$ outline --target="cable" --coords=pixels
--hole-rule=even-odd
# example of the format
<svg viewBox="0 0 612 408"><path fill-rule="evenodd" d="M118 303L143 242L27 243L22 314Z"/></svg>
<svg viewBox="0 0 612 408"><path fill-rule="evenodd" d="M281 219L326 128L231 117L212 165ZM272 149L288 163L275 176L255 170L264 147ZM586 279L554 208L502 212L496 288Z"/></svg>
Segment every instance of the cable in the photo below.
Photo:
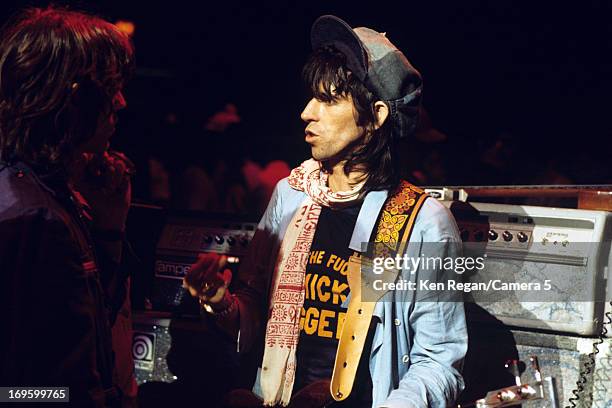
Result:
<svg viewBox="0 0 612 408"><path fill-rule="evenodd" d="M576 408L576 404L580 399L580 397L584 390L584 387L588 380L587 376L592 373L596 362L595 355L600 352L599 347L601 345L605 342L605 338L608 332L607 325L612 326L612 301L610 301L611 311L606 312L601 332L596 342L593 343L593 351L587 355L587 360L584 365L584 368L580 371L578 379L576 383L576 388L571 392L574 396L569 399L570 405L565 406L565 408Z"/></svg>

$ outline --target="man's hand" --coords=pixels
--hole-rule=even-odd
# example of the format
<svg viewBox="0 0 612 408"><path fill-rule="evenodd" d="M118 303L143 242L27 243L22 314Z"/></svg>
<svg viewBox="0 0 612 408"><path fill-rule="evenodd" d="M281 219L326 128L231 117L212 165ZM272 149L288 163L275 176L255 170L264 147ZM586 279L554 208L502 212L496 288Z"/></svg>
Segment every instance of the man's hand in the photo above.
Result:
<svg viewBox="0 0 612 408"><path fill-rule="evenodd" d="M131 177L134 172L134 165L124 154L117 152L106 152L102 155L83 154L79 172L74 183L77 191L84 197L91 209L94 227L101 230L110 230L123 231L131 201Z"/></svg>
<svg viewBox="0 0 612 408"><path fill-rule="evenodd" d="M231 281L232 275L231 271L225 268L227 257L213 253L200 254L198 261L191 267L183 281L183 286L188 289L191 295L198 298L203 302L213 305L219 304L223 299L227 300L226 294L229 295L228 287Z"/></svg>

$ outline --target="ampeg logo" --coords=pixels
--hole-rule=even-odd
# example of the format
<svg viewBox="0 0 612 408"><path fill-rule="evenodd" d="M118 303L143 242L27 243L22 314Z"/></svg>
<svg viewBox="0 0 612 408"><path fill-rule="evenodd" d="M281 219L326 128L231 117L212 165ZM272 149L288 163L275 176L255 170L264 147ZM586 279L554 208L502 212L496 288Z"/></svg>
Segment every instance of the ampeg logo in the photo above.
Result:
<svg viewBox="0 0 612 408"><path fill-rule="evenodd" d="M156 336L154 333L140 332L135 331L133 335L132 350L132 355L134 360L135 368L138 369L148 371L153 371L154 366L155 348L155 342Z"/></svg>
<svg viewBox="0 0 612 408"><path fill-rule="evenodd" d="M157 260L155 264L155 275L158 277L178 279L182 279L189 271L191 267L195 260L190 259L186 262L181 262L182 260L177 261L173 260L166 259L162 260Z"/></svg>

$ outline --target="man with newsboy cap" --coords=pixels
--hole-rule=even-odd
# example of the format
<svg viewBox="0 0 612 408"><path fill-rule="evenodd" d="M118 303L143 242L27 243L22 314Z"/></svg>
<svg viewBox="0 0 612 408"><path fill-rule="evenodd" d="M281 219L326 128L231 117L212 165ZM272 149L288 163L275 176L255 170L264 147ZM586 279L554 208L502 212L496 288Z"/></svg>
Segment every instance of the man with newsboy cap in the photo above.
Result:
<svg viewBox="0 0 612 408"><path fill-rule="evenodd" d="M460 370L468 346L463 304L449 293L421 294L412 290L379 290L370 267L372 255L391 257L407 255L419 257L414 248L430 244L428 255L444 258L457 256L460 240L456 223L445 207L418 188L399 178L397 142L411 136L416 126L422 89L421 76L384 34L365 27L353 28L337 17L327 15L316 19L311 32L313 52L304 68L304 79L312 95L300 116L305 123L305 141L310 145L312 157L293 170L289 176L278 183L268 206L230 293L231 274L224 268L225 258L212 254L203 255L185 278L185 285L220 326L237 339L240 352L258 346L263 352L253 392L259 398L246 403L237 393L229 398L231 406L301 406L315 406L432 407L450 407L464 386ZM440 280L445 272L437 269L410 271L403 267L391 269L381 276L386 282L414 281L417 276Z"/></svg>

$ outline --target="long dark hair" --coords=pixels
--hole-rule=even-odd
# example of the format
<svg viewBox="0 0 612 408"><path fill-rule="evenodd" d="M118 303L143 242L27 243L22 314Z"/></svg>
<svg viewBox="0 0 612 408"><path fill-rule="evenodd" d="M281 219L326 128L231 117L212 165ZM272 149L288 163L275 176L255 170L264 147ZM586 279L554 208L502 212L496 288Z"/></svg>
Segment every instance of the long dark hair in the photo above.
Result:
<svg viewBox="0 0 612 408"><path fill-rule="evenodd" d="M346 160L344 167L345 175L358 168L365 168L368 177L363 192L386 189L393 190L400 182L396 143L392 137L389 119L379 128L375 129L376 118L375 103L378 99L366 87L362 82L351 73L346 66L346 57L333 46L326 46L313 51L303 69L303 78L314 98L327 102L334 101L350 95L357 113L357 125L366 128L366 143L355 149Z"/></svg>
<svg viewBox="0 0 612 408"><path fill-rule="evenodd" d="M31 8L22 12L11 20L3 29L0 38L0 159L6 162L21 160L44 166L66 165L70 160L74 149L93 137L100 113L110 112L113 98L133 71L133 47L128 37L112 24L97 17L64 9L50 7L45 9Z"/></svg>

